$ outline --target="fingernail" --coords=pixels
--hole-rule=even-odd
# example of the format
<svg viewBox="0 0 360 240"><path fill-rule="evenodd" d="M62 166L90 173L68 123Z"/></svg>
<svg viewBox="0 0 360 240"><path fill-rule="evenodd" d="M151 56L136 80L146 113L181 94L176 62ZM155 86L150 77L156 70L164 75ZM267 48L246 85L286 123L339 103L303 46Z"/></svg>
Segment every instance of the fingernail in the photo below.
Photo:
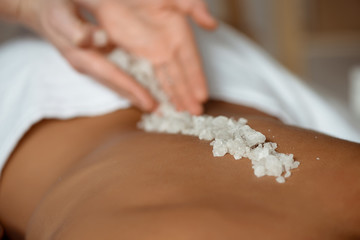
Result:
<svg viewBox="0 0 360 240"><path fill-rule="evenodd" d="M142 101L141 102L138 98L132 97L131 99L131 103L138 108L143 111L146 111L145 107Z"/></svg>
<svg viewBox="0 0 360 240"><path fill-rule="evenodd" d="M192 109L191 113L194 115L200 115L202 114L204 110L202 105L195 105Z"/></svg>
<svg viewBox="0 0 360 240"><path fill-rule="evenodd" d="M144 101L140 102L140 106L143 111L150 112L154 110L155 110L156 104L155 102L150 100L151 101Z"/></svg>
<svg viewBox="0 0 360 240"><path fill-rule="evenodd" d="M208 100L208 96L207 92L203 91L196 91L195 94L196 99L200 102L203 103L207 101Z"/></svg>
<svg viewBox="0 0 360 240"><path fill-rule="evenodd" d="M213 25L217 25L217 21L218 22L216 18L208 11L207 10L207 15L206 13L207 19L209 24Z"/></svg>

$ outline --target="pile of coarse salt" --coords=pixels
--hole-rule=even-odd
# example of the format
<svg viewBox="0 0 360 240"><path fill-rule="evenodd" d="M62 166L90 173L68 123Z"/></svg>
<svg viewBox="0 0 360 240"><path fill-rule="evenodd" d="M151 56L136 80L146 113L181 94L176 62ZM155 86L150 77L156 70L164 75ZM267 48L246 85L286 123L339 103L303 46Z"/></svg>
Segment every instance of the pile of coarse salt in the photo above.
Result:
<svg viewBox="0 0 360 240"><path fill-rule="evenodd" d="M200 139L210 141L213 148L213 156L220 157L228 153L234 156L236 160L240 159L244 157L250 159L253 165L254 173L257 177L268 176L275 176L278 183L284 183L286 178L291 177L291 169L297 168L300 163L294 159L292 154L285 154L276 152L277 144L272 142L266 142L266 137L261 133L253 129L247 125L247 120L243 118L236 120L222 116L214 117L204 115L202 116L193 116L186 112L177 112L174 107L168 100L165 94L160 87L155 77L153 69L150 63L145 60L136 58L117 48L108 56L111 60L125 71L132 75L136 80L149 90L152 95L159 101L159 107L156 113L148 114L144 114L138 126L145 131L196 136Z"/></svg>

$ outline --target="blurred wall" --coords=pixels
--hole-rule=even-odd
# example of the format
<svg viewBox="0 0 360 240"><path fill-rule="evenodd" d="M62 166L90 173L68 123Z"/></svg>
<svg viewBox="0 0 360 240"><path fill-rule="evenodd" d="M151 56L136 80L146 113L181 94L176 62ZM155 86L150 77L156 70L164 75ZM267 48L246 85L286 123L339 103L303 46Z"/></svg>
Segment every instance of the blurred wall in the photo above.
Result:
<svg viewBox="0 0 360 240"><path fill-rule="evenodd" d="M325 91L330 95L346 103L349 101L350 83L350 73L353 68L360 65L360 0L235 0L213 0L209 2L214 12L222 19L233 25L250 36L274 57L291 71L300 76L309 83Z"/></svg>

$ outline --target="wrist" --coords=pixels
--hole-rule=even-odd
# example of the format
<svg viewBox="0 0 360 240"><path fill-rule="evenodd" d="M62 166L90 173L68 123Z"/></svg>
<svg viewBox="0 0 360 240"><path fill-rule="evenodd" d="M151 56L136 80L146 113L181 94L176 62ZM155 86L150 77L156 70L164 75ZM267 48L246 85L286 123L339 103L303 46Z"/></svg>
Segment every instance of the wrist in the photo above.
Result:
<svg viewBox="0 0 360 240"><path fill-rule="evenodd" d="M5 20L15 22L23 24L29 27L33 27L34 23L33 22L34 16L33 18L35 10L36 6L36 1L22 0L0 0L0 18L5 19Z"/></svg>
<svg viewBox="0 0 360 240"><path fill-rule="evenodd" d="M20 4L21 0L0 0L0 17L7 20L13 21L17 21Z"/></svg>
<svg viewBox="0 0 360 240"><path fill-rule="evenodd" d="M16 17L16 21L28 27L35 28L33 27L37 25L35 24L34 23L35 15L37 3L39 1L29 0L16 0L18 3Z"/></svg>

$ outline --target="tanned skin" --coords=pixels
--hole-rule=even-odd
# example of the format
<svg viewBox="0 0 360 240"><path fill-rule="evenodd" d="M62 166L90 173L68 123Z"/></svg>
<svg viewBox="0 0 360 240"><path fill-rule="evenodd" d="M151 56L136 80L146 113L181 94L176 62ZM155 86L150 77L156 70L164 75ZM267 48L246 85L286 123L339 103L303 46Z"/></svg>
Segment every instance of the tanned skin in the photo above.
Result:
<svg viewBox="0 0 360 240"><path fill-rule="evenodd" d="M146 133L135 127L142 113L135 109L121 110L101 117L81 118L66 121L54 120L44 120L33 127L17 146L3 171L0 186L0 220L9 239L45 240L56 239L105 239L174 240L269 239L360 239L360 145L311 131L285 125L277 119L250 108L212 101L206 105L206 113L214 116L223 115L236 118L241 117L247 118L251 127L265 134L268 140L278 143L278 152L292 153L301 164L283 184L277 183L273 177L257 178L254 174L249 159L234 160L232 156L218 158L212 157L212 148L207 141L201 141L194 137L187 136Z"/></svg>

